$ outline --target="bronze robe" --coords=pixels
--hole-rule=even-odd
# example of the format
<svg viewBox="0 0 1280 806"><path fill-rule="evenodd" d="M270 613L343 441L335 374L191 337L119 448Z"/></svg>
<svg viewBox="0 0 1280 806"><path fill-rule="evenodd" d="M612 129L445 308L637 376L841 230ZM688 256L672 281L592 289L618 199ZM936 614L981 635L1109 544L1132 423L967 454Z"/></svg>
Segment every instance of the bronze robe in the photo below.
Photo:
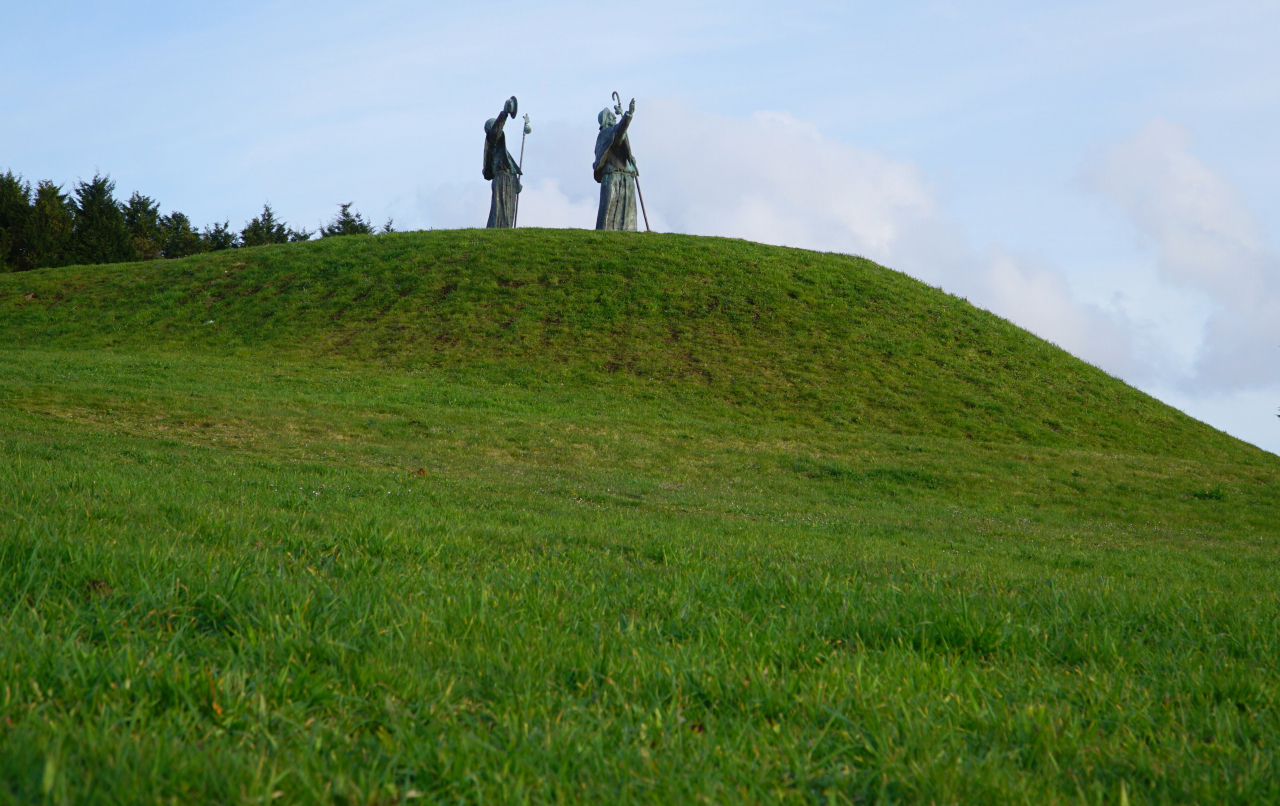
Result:
<svg viewBox="0 0 1280 806"><path fill-rule="evenodd" d="M626 132L632 117L627 111L619 122L600 131L596 142L594 177L601 185L600 201L596 225L596 230L615 230L638 231L637 214L636 179L638 172Z"/></svg>
<svg viewBox="0 0 1280 806"><path fill-rule="evenodd" d="M508 116L505 110L496 119L486 124L486 135L483 176L492 182L491 207L487 224L487 228L510 228L514 226L516 199L522 188L519 178L521 171L516 159L507 150L503 128Z"/></svg>

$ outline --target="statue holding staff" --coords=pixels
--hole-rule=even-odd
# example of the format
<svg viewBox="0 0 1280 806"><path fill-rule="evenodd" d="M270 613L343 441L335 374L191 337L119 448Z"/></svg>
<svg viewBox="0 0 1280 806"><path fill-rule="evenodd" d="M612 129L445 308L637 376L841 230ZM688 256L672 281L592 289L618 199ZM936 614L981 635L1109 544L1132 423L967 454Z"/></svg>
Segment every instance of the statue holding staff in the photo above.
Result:
<svg viewBox="0 0 1280 806"><path fill-rule="evenodd" d="M613 111L606 107L597 115L600 128L595 149L594 179L601 184L600 201L596 225L597 230L637 231L637 213L636 190L638 172L627 135L627 131L635 111L635 102L632 98L627 112L618 120L615 114L621 114L620 100Z"/></svg>
<svg viewBox="0 0 1280 806"><path fill-rule="evenodd" d="M485 179L491 180L491 205L487 228L513 228L518 196L522 189L520 182L521 168L518 161L508 152L503 128L507 118L516 116L518 106L516 97L512 96L505 103L502 111L497 118L489 119L484 126L486 135L483 174Z"/></svg>

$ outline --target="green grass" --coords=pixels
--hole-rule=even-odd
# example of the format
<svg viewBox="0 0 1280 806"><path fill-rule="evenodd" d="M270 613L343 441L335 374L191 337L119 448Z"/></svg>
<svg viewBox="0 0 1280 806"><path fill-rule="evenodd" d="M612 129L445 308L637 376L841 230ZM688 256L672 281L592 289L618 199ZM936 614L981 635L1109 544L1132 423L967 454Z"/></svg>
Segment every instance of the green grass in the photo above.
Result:
<svg viewBox="0 0 1280 806"><path fill-rule="evenodd" d="M526 230L352 237L146 264L58 269L0 277L0 803L336 802L1253 803L1280 801L1280 609L1274 574L1280 554L1280 459L1212 430L969 304L859 259L705 238Z"/></svg>

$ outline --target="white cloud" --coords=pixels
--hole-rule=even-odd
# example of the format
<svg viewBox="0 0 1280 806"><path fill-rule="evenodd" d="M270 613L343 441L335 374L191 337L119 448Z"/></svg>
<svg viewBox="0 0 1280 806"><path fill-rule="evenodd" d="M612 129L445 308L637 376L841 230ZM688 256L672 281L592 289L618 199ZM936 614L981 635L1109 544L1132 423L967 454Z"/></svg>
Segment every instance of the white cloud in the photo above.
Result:
<svg viewBox="0 0 1280 806"><path fill-rule="evenodd" d="M1014 257L998 247L991 247L977 279L983 288L978 300L1025 328L1118 375L1125 376L1140 370L1134 358L1135 329L1128 320L1093 305L1081 302L1074 298L1062 272L1043 261Z"/></svg>
<svg viewBox="0 0 1280 806"><path fill-rule="evenodd" d="M1204 326L1200 350L1190 376L1181 380L1188 391L1206 393L1274 386L1280 376L1280 256L1269 248L1263 227L1233 184L1190 153L1191 139L1188 131L1160 119L1150 123L1130 139L1113 147L1088 175L1090 185L1119 206L1131 220L1142 242L1155 248L1158 277L1165 283L1204 294L1215 308Z"/></svg>
<svg viewBox="0 0 1280 806"><path fill-rule="evenodd" d="M418 190L417 206L432 228L450 228L483 227L487 219L490 191L486 182L477 182L464 184L446 183Z"/></svg>
<svg viewBox="0 0 1280 806"><path fill-rule="evenodd" d="M520 199L519 226L557 228L593 228L596 220L597 206L594 199L579 197L571 200L561 188L558 179L550 178L526 183Z"/></svg>
<svg viewBox="0 0 1280 806"><path fill-rule="evenodd" d="M955 221L942 210L936 190L917 166L826 137L813 125L779 113L758 113L744 120L695 112L675 104L657 102L641 110L633 136L655 226L678 231L730 236L770 243L862 255L974 301L1115 373L1131 369L1130 337L1120 323L1097 307L1074 299L1062 273L1047 263L993 247L981 251L970 245Z"/></svg>

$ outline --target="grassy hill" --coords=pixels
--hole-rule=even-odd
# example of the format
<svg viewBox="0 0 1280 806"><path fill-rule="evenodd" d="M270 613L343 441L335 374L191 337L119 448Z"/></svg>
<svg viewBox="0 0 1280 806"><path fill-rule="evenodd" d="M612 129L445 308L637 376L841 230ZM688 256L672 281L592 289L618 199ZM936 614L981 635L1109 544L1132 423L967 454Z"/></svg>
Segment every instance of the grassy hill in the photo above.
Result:
<svg viewBox="0 0 1280 806"><path fill-rule="evenodd" d="M0 275L0 603L0 800L402 803L407 800L653 802L1256 802L1280 799L1280 609L1273 576L1280 553L1280 460L1171 409L989 313L866 260L718 239L668 235L525 230L409 233L230 251L180 260Z"/></svg>
<svg viewBox="0 0 1280 806"><path fill-rule="evenodd" d="M985 311L865 260L722 239L669 235L627 237L577 231L491 232L464 230L343 239L215 254L169 263L68 269L17 276L0 302L10 343L52 346L193 349L220 355L265 351L306 357L339 356L401 369L488 368L504 380L535 381L547 374L619 374L656 388L690 390L732 403L817 416L836 424L899 432L1184 455L1239 451L1239 445Z"/></svg>

